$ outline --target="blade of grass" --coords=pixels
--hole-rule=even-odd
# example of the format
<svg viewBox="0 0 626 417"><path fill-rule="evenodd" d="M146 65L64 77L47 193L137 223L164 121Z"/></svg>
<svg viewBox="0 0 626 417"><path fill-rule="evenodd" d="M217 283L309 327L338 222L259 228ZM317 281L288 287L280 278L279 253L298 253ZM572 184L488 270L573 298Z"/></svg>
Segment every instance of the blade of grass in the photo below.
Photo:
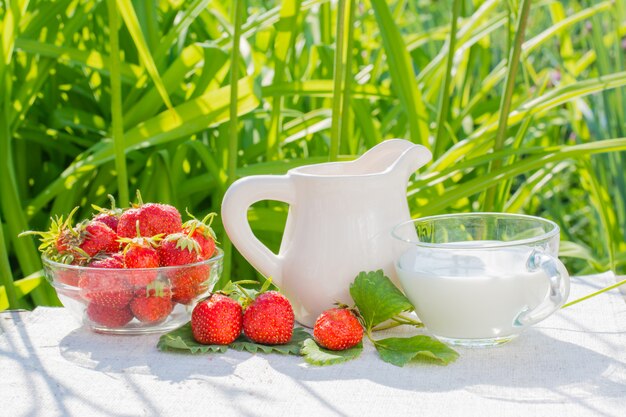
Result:
<svg viewBox="0 0 626 417"><path fill-rule="evenodd" d="M17 308L18 302L13 280L14 280L10 262L8 256L8 252L4 237L2 220L2 216L0 216L0 283L4 286L8 303L8 308Z"/></svg>
<svg viewBox="0 0 626 417"><path fill-rule="evenodd" d="M329 148L329 161L336 161L338 156L339 148L341 137L341 124L342 120L341 116L344 82L344 54L346 31L346 17L349 13L350 3L345 0L338 0L337 7L338 12L337 16L335 44L335 53L333 77L332 125L331 126L331 136Z"/></svg>
<svg viewBox="0 0 626 417"><path fill-rule="evenodd" d="M155 85L165 105L170 109L173 107L168 94L165 88L147 44L142 31L136 14L133 6L131 0L116 0L118 8L122 16L128 30L133 40L143 66Z"/></svg>
<svg viewBox="0 0 626 417"><path fill-rule="evenodd" d="M232 184L236 179L237 157L239 146L239 133L238 128L239 124L238 113L238 85L240 58L241 53L240 49L243 19L245 11L245 0L236 0L234 7L234 30L231 54L230 102L229 125L228 157L227 164L227 175L228 185ZM217 289L222 288L230 279L232 267L233 244L225 233L223 247L224 253L223 272L221 277L215 285Z"/></svg>
<svg viewBox="0 0 626 417"><path fill-rule="evenodd" d="M300 12L301 0L289 0L282 3L280 14L280 19L276 25L277 34L274 43L274 72L273 85L279 85L284 84L285 72L289 51L292 49L296 34L298 17ZM282 95L276 94L272 97L272 110L270 122L268 129L266 160L280 159L281 111L283 99Z"/></svg>
<svg viewBox="0 0 626 417"><path fill-rule="evenodd" d="M115 152L115 161L118 190L118 200L121 207L129 207L129 194L124 141L122 106L121 76L120 72L119 41L118 37L119 17L115 2L115 0L107 0L109 20L109 31L111 55L111 66L110 70L111 78L111 109L112 127L111 131Z"/></svg>
<svg viewBox="0 0 626 417"><path fill-rule="evenodd" d="M352 82L354 77L352 72L353 64L354 35L355 9L355 0L349 0L346 6L348 8L346 29L347 35L345 40L344 55L345 60L343 77L344 77L341 94L343 95L341 102L340 118L339 125L341 129L340 134L340 139L343 139L343 144L349 144L349 153L357 153L356 141L352 134L350 121L351 97Z"/></svg>
<svg viewBox="0 0 626 417"><path fill-rule="evenodd" d="M372 0L371 2L379 28L388 62L390 75L397 95L402 103L408 119L410 137L413 142L428 146L429 129L427 124L428 116L422 98L422 93L415 79L415 75L409 54L398 27L394 22L388 5L385 0Z"/></svg>
<svg viewBox="0 0 626 417"><path fill-rule="evenodd" d="M440 95L438 113L438 118L435 137L434 156L436 158L442 154L444 150L444 142L443 137L445 130L445 124L449 118L450 96L451 92L450 87L452 75L452 67L454 58L457 33L457 22L460 16L461 0L454 0L452 8L451 26L448 41L448 52L446 60L446 67L444 75L444 80Z"/></svg>
<svg viewBox="0 0 626 417"><path fill-rule="evenodd" d="M522 0L521 2L513 46L508 59L508 68L506 77L504 91L500 102L498 126L494 142L494 152L503 148L508 128L508 121L514 90L516 77L519 66L519 59L527 25L532 0ZM483 205L483 211L492 211L494 203L496 190L495 186L487 189ZM497 171L502 165L502 161L496 159L490 166L489 171Z"/></svg>

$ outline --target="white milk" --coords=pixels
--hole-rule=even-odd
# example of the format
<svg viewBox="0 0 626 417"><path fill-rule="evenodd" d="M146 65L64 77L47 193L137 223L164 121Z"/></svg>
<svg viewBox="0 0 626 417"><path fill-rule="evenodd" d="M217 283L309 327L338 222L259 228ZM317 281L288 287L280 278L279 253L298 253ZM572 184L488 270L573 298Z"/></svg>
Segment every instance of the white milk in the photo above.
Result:
<svg viewBox="0 0 626 417"><path fill-rule="evenodd" d="M534 249L526 245L506 248L465 249L461 248L435 249L416 247L410 249L402 255L396 264L397 273L407 296L414 304L419 317L434 335L455 339L477 339L498 338L518 334L521 329L513 324L521 312L532 309L542 302L549 290L549 282L546 273L540 269L533 272L528 271L527 263ZM474 242L478 246L494 242Z"/></svg>

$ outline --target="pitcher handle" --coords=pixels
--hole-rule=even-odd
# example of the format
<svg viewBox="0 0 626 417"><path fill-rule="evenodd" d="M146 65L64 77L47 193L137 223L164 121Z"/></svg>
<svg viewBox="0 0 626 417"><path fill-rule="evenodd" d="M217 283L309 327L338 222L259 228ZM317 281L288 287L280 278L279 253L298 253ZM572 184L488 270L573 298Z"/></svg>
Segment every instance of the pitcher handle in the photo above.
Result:
<svg viewBox="0 0 626 417"><path fill-rule="evenodd" d="M561 261L557 258L546 253L538 251L533 251L527 262L527 268L530 272L541 270L546 274L549 284L549 289L543 301L536 307L530 310L522 311L518 316L514 325L525 327L535 324L545 319L564 304L569 295L570 283L568 271Z"/></svg>
<svg viewBox="0 0 626 417"><path fill-rule="evenodd" d="M295 198L295 193L290 176L260 175L247 177L238 180L231 185L225 194L222 203L222 219L225 230L231 241L245 259L267 277L272 277L274 283L280 286L282 275L281 258L268 249L253 233L247 218L247 213L250 206L255 203L264 200L272 200L285 202L292 205Z"/></svg>

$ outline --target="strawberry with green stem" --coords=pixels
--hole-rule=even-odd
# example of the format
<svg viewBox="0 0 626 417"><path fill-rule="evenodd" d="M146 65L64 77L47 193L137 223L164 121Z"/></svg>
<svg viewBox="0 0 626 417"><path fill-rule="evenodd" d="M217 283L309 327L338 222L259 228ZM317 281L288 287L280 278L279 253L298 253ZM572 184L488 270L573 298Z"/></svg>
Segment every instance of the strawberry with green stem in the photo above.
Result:
<svg viewBox="0 0 626 417"><path fill-rule="evenodd" d="M185 211L192 218L183 224L183 232L196 241L200 248L200 255L201 259L210 259L215 252L217 240L211 224L217 213L210 213L201 220L196 219L189 211Z"/></svg>
<svg viewBox="0 0 626 417"><path fill-rule="evenodd" d="M168 276L172 285L173 294L172 299L181 304L188 304L196 297L202 294L206 289L206 285L203 285L210 276L210 266L205 263L197 263L202 260L200 255L201 249L197 241L190 237L190 235L182 233L176 233L168 236L162 240L158 250L161 266L179 266L181 267L168 272Z"/></svg>
<svg viewBox="0 0 626 417"><path fill-rule="evenodd" d="M157 242L161 239L162 235L147 237L142 236L140 229L139 221L135 223L136 236L132 238L122 238L118 240L124 245L123 254L124 264L126 268L134 269L141 268L142 270L135 273L130 275L130 280L132 285L142 287L147 285L155 279L158 275L156 270L152 271L144 270L146 268L157 268L160 264L159 255L157 249L158 245Z"/></svg>
<svg viewBox="0 0 626 417"><path fill-rule="evenodd" d="M44 232L32 231L23 232L19 235L39 234L41 242L39 249L48 258L56 262L81 265L86 263L93 257L101 253L112 253L117 251L119 246L117 233L104 223L99 221L84 221L73 227L72 218L79 207L75 207L64 221L63 216L52 219L50 229Z"/></svg>
<svg viewBox="0 0 626 417"><path fill-rule="evenodd" d="M291 340L295 318L292 306L286 297L282 294L276 291L267 291L272 282L269 278L262 287L260 292L255 297L251 296L249 292L239 285L238 286L243 295L244 301L243 330L245 335L251 340L257 343L271 345L276 345L288 343Z"/></svg>
<svg viewBox="0 0 626 417"><path fill-rule="evenodd" d="M185 233L175 233L169 235L162 240L158 249L161 266L175 266L191 264L198 262L200 259L201 248L198 242Z"/></svg>

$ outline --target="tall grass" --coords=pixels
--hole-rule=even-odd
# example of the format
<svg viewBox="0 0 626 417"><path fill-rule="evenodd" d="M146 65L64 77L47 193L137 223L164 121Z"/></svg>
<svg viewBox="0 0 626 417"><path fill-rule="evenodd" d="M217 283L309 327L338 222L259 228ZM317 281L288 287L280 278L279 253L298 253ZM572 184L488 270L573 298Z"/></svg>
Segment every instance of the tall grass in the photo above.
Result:
<svg viewBox="0 0 626 417"><path fill-rule="evenodd" d="M50 217L80 205L79 217L89 215L90 203L104 205L109 192L124 202L139 187L146 200L164 201L200 214L219 210L224 191L233 180L244 175L285 173L291 167L333 159L350 160L386 138L402 137L434 149L437 158L409 184L408 198L413 215L489 209L536 214L554 219L562 226L563 253L573 274L610 268L622 272L626 261L626 184L624 180L626 140L626 69L623 40L626 35L626 1L538 1L456 0L449 2L361 0L285 0L281 2L208 0L143 2L124 0L0 1L0 215L4 239L0 239L0 309L58 302L38 271L41 267L34 240L16 238L21 230L46 228ZM283 203L265 202L253 206L248 217L259 238L277 250L288 210ZM229 254L224 276L244 278L257 274L230 246L217 221L218 234Z"/></svg>

